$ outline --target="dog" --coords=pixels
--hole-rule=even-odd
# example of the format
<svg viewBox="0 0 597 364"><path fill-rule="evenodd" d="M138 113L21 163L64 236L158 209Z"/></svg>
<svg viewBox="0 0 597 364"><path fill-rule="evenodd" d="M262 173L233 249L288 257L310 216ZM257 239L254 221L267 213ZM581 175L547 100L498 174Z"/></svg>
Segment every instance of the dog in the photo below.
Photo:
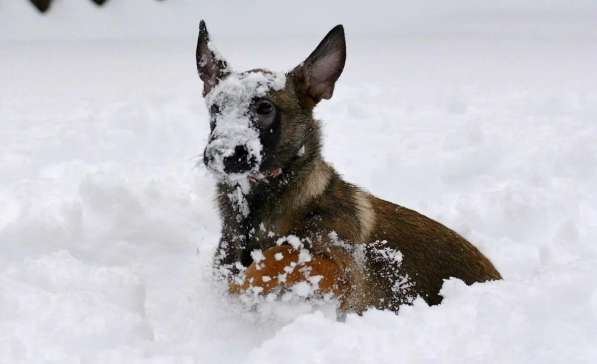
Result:
<svg viewBox="0 0 597 364"><path fill-rule="evenodd" d="M346 45L343 25L335 26L305 60L289 72L281 73L263 69L235 72L213 46L203 19L200 24L196 56L198 71L203 84L203 94L210 117L210 134L203 155L203 163L217 178L217 201L222 222L222 233L214 260L214 269L230 282L240 282L243 288L243 272L259 270L260 253L279 248L281 243L296 242L295 248L308 252L310 257L334 264L335 279L343 289L331 289L338 297L339 311L361 313L370 308L398 310L401 305L412 303L416 297L421 297L431 306L443 301L439 292L445 279L453 277L463 280L467 284L502 279L492 262L474 246L454 231L420 213L376 197L347 182L322 158L320 122L313 117L313 109L321 101L332 97L335 85L343 70L346 58Z"/></svg>

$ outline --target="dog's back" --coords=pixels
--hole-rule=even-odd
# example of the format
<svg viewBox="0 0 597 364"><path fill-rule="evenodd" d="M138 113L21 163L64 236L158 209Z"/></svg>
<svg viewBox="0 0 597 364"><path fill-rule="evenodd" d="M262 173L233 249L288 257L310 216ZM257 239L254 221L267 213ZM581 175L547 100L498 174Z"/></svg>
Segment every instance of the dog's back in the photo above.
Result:
<svg viewBox="0 0 597 364"><path fill-rule="evenodd" d="M288 233L308 229L302 234L319 235L320 241L311 248L321 250L320 254L328 254L347 270L347 279L352 281L352 292L347 292L344 305L347 310L360 312L368 307L397 310L399 305L410 302L419 295L430 305L439 304L442 298L439 294L443 281L452 277L460 279L467 284L502 279L493 265L477 248L451 229L415 211L378 198L346 182L330 167L326 165L330 170L330 177L323 192L311 201L300 215L295 215L283 224L289 227ZM347 247L354 254L360 250L364 255L360 261L348 262L344 251ZM343 245L342 249L329 249L329 245ZM333 238L324 235L328 231L333 231ZM313 234L314 229L321 234Z"/></svg>
<svg viewBox="0 0 597 364"><path fill-rule="evenodd" d="M457 233L443 225L413 210L370 196L375 214L375 226L370 237L372 241L387 241L388 246L401 252L403 258L401 262L400 271L403 276L408 276L413 287L408 287L409 291L421 296L430 304L437 304L441 302L440 290L444 280L453 277L463 280L466 284L501 279L500 275L491 262L474 246ZM370 268L378 282L377 286L383 287L385 297L390 298L396 295L392 290L393 285L389 285L385 281L387 275L384 264L376 264L373 258Z"/></svg>

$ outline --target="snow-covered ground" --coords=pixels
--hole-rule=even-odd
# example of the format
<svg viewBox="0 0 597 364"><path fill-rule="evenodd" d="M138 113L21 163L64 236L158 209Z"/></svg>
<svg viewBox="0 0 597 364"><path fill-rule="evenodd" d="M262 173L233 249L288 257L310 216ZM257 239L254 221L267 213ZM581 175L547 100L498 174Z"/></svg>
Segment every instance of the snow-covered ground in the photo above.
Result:
<svg viewBox="0 0 597 364"><path fill-rule="evenodd" d="M434 32L423 32L424 13L406 29L377 24L372 35L355 25L366 23L355 15L347 20L349 59L333 99L321 104L316 114L324 123L324 154L347 179L384 198L418 210L456 229L490 256L505 280L469 287L453 279L442 288L445 299L441 306L427 307L421 300L395 314L373 310L337 323L332 306L273 303L251 313L230 299L210 279L209 265L220 229L214 202L214 181L206 170L194 167L210 129L194 62L196 15L170 6L164 23L172 29L177 10L183 20L166 38L141 37L153 17L129 29L124 14L110 28L104 15L60 1L36 32L34 16L15 0L1 4L11 17L0 20L11 27L0 43L0 363L592 363L597 362L597 13L593 7L547 12L524 8L520 17L493 18L492 26L451 27L445 34L432 20ZM264 27L235 36L222 14L210 30L219 49L238 70L262 65L277 70L290 69L307 55L337 19L317 16L317 28L301 32L300 22L294 18L288 37L263 37ZM84 15L106 28L70 34L84 25ZM462 1L454 12L465 15L473 2ZM509 1L506 14L516 14L516 2Z"/></svg>

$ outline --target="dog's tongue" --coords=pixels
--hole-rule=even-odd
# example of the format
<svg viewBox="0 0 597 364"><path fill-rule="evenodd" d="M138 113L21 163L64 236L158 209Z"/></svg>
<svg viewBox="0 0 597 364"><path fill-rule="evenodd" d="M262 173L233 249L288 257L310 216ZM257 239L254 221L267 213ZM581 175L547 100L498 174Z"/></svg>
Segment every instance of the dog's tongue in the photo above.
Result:
<svg viewBox="0 0 597 364"><path fill-rule="evenodd" d="M278 167L270 171L270 177L274 178L277 177L282 174L282 168Z"/></svg>

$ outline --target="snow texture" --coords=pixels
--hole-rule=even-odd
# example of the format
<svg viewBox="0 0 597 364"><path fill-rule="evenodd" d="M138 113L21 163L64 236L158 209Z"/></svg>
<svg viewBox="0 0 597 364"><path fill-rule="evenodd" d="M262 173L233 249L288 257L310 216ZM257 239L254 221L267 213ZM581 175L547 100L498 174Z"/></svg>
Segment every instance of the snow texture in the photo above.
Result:
<svg viewBox="0 0 597 364"><path fill-rule="evenodd" d="M428 6L405 2L318 2L319 13L308 3L289 19L281 2L195 6L196 1L130 1L109 1L100 13L89 1L57 1L49 15L40 18L26 1L4 1L0 6L0 298L0 363L341 363L597 363L597 179L597 14L595 1L473 2L433 2ZM331 100L320 103L315 113L324 128L324 154L346 178L379 196L417 210L457 230L489 256L503 275L503 281L467 286L457 280L448 280L442 288L443 304L429 308L420 298L396 314L374 310L337 322L333 301L309 302L293 297L248 309L228 296L225 289L212 281L211 262L221 228L214 201L215 177L204 168L193 168L208 140L209 116L203 100L194 55L198 17L205 17L216 45L237 70L264 67L286 71L305 58L329 28L342 20L348 36L348 62Z"/></svg>

